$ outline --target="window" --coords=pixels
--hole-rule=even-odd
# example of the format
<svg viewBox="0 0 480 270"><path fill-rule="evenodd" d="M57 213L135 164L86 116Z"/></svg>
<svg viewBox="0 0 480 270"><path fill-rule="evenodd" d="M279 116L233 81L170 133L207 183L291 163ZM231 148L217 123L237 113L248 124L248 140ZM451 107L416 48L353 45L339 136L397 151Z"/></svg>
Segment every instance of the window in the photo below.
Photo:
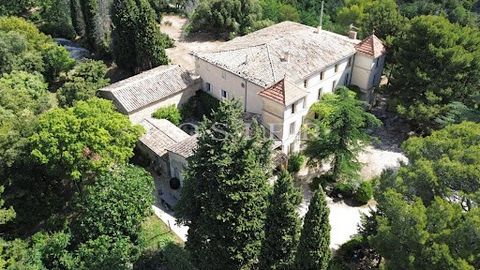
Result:
<svg viewBox="0 0 480 270"><path fill-rule="evenodd" d="M307 88L308 84L308 80L304 80L304 88Z"/></svg>
<svg viewBox="0 0 480 270"><path fill-rule="evenodd" d="M332 91L335 90L337 81L334 80L332 83Z"/></svg>
<svg viewBox="0 0 480 270"><path fill-rule="evenodd" d="M295 104L294 102L291 106L291 113L294 114L295 112Z"/></svg>
<svg viewBox="0 0 480 270"><path fill-rule="evenodd" d="M290 124L290 130L289 128L290 134L291 135L293 135L295 132L295 122L294 122Z"/></svg>
<svg viewBox="0 0 480 270"><path fill-rule="evenodd" d="M352 63L352 58L351 56L348 60L347 67L350 67Z"/></svg>
<svg viewBox="0 0 480 270"><path fill-rule="evenodd" d="M292 142L289 146L289 152L290 154L294 153L295 147L295 142Z"/></svg>
<svg viewBox="0 0 480 270"><path fill-rule="evenodd" d="M205 90L208 92L212 91L211 90L211 84L207 82L206 82L205 86Z"/></svg>
<svg viewBox="0 0 480 270"><path fill-rule="evenodd" d="M324 78L324 71L321 71L320 74L320 80L323 80Z"/></svg>
<svg viewBox="0 0 480 270"><path fill-rule="evenodd" d="M335 73L338 72L338 66L339 68L338 64L336 64L334 69Z"/></svg>
<svg viewBox="0 0 480 270"><path fill-rule="evenodd" d="M221 93L221 97L225 99L228 98L228 93L224 90L222 88Z"/></svg>
<svg viewBox="0 0 480 270"><path fill-rule="evenodd" d="M320 88L318 94L318 100L320 100L322 95L323 89L324 88Z"/></svg>

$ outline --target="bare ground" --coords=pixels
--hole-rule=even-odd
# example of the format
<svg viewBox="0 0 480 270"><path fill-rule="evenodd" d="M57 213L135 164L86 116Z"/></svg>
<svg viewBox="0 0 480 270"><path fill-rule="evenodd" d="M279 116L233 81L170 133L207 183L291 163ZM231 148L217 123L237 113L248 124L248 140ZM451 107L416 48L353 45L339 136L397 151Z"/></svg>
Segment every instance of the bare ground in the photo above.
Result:
<svg viewBox="0 0 480 270"><path fill-rule="evenodd" d="M188 18L177 15L165 15L162 19L161 31L165 33L175 40L175 47L167 49L166 52L173 64L181 65L183 67L188 70L194 70L195 68L194 57L189 53L193 51L203 51L215 49L225 41L215 40L211 35L202 33L203 34L194 34L187 37L184 33L184 28L187 26Z"/></svg>

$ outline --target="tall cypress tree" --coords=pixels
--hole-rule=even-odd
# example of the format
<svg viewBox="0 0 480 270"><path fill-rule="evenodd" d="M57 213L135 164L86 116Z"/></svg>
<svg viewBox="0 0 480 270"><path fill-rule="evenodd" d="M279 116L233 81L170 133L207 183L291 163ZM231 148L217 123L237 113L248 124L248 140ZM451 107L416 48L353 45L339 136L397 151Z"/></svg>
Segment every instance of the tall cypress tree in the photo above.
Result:
<svg viewBox="0 0 480 270"><path fill-rule="evenodd" d="M137 16L137 25L136 30L137 36L136 41L137 53L136 58L138 70L146 70L161 65L168 64L169 60L165 52L165 47L164 36L157 25L155 12L152 8L148 0L137 0L138 11L141 16Z"/></svg>
<svg viewBox="0 0 480 270"><path fill-rule="evenodd" d="M325 195L321 187L315 192L315 193L310 203L308 211L305 217L296 257L296 261L297 269L308 270L327 270L331 256L331 251L329 247L330 241L330 237L329 210L325 199Z"/></svg>
<svg viewBox="0 0 480 270"><path fill-rule="evenodd" d="M135 0L115 0L112 6L112 22L114 26L112 33L112 42L113 54L116 64L120 67L133 73L136 66L136 47L135 38L136 34L134 29L138 14L138 12Z"/></svg>
<svg viewBox="0 0 480 270"><path fill-rule="evenodd" d="M165 48L167 44L165 41L166 37L161 33L159 28L156 23L154 11L147 0L115 0L112 9L112 21L114 25L112 36L113 40L113 54L115 61L118 66L131 72L140 72L161 65L168 64L168 58L165 52Z"/></svg>
<svg viewBox="0 0 480 270"><path fill-rule="evenodd" d="M269 159L271 152L263 150L270 147L269 143L258 136L258 130L249 138L242 119L242 109L238 101L228 101L222 103L210 119L204 119L199 128L198 147L190 160L181 197L177 207L178 222L189 226L188 237L186 247L192 256L193 263L198 269L227 270L251 269L258 257L264 233L265 210L267 206L268 186L267 180L269 168L265 166L265 160Z"/></svg>
<svg viewBox="0 0 480 270"><path fill-rule="evenodd" d="M288 172L283 171L274 185L274 191L270 199L270 203L267 212L267 216L265 228L265 239L262 246L259 265L262 270L272 269L270 270L292 269L294 265L295 253L299 241L300 225L300 220L297 209L301 201L301 194L299 189L294 186L293 179Z"/></svg>

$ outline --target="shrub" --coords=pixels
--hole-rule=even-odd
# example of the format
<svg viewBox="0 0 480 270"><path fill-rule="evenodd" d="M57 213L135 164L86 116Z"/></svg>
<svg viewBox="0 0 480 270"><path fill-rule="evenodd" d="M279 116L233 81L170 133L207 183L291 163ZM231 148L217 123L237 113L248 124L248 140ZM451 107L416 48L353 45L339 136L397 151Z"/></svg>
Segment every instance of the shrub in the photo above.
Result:
<svg viewBox="0 0 480 270"><path fill-rule="evenodd" d="M299 153L295 154L293 154L289 157L288 164L288 171L292 173L295 173L299 171L303 165L305 161L305 156Z"/></svg>
<svg viewBox="0 0 480 270"><path fill-rule="evenodd" d="M373 186L371 181L365 181L360 184L359 188L355 191L354 196L354 200L362 204L367 204L369 200L373 197Z"/></svg>
<svg viewBox="0 0 480 270"><path fill-rule="evenodd" d="M181 108L181 115L183 119L190 119L192 118L198 120L202 120L204 116L208 118L210 117L211 113L217 109L219 105L219 100L204 92L200 90L197 91L195 96L191 97Z"/></svg>
<svg viewBox="0 0 480 270"><path fill-rule="evenodd" d="M310 184L310 189L313 191L317 189L320 185L322 188L327 194L328 196L328 188L326 187L335 182L333 175L328 173L328 174L321 175L317 177L314 177L311 183Z"/></svg>
<svg viewBox="0 0 480 270"><path fill-rule="evenodd" d="M350 198L354 194L355 188L353 183L349 182L340 182L335 184L333 192L334 195L338 195L341 194L343 198Z"/></svg>
<svg viewBox="0 0 480 270"><path fill-rule="evenodd" d="M169 106L160 108L151 115L155 118L160 119L164 119L168 120L173 123L173 124L178 125L182 122L182 117L179 110L178 109L175 105L171 105Z"/></svg>
<svg viewBox="0 0 480 270"><path fill-rule="evenodd" d="M174 243L169 243L165 248L163 251L166 262L166 265L169 270L193 270L194 268L189 259L190 258L188 254L184 248Z"/></svg>

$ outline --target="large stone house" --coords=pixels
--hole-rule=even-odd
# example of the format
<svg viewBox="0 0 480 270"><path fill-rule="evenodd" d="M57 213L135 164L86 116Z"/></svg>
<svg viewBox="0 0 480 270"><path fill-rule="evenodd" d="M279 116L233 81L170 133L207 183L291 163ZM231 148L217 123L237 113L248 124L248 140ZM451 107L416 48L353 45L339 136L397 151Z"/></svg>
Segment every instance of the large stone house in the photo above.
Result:
<svg viewBox="0 0 480 270"><path fill-rule="evenodd" d="M188 71L177 65L161 66L99 90L103 97L113 100L119 111L129 116L132 122L140 124L146 129L146 134L139 140L138 148L149 157L152 166L158 174L164 176L167 197L179 198L179 189L183 183L183 172L188 164L187 159L192 155L197 143L197 137L189 135L168 121L151 118L152 113L159 108L171 105L180 106L200 89L220 100L236 98L242 102L245 113L245 122L256 118L268 129L274 140L274 148L286 154L300 150L301 127L310 107L325 94L333 92L337 87L344 85L355 85L368 95L380 82L385 60L386 48L374 34L363 40L357 40L354 32L349 37L292 22L283 22L232 40L212 51L192 52L195 59L195 71ZM178 181L179 186L170 189L172 179Z"/></svg>
<svg viewBox="0 0 480 270"><path fill-rule="evenodd" d="M213 51L199 52L192 53L196 59L196 72L201 78L203 91L219 99L237 99L242 102L245 112L256 114L262 122L281 142L281 148L284 153L297 152L300 148L300 137L303 120L311 106L320 99L323 94L332 92L338 87L344 85L355 85L367 94L380 83L385 60L386 48L374 34L363 40L357 40L354 32L348 37L334 33L292 22L282 22L228 42Z"/></svg>

